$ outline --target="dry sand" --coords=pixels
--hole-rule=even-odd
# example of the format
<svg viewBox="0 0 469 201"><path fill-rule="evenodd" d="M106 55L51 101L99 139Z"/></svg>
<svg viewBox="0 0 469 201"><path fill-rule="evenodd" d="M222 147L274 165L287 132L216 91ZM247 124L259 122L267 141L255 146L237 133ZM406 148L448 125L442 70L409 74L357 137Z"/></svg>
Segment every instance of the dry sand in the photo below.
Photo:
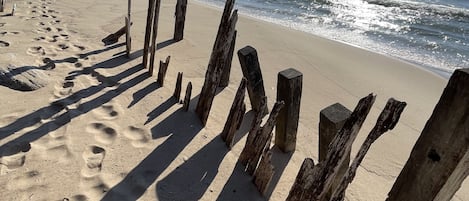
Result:
<svg viewBox="0 0 469 201"><path fill-rule="evenodd" d="M235 163L244 145L252 112L247 113L235 147L229 152L218 135L222 129L242 74L236 54L233 61L230 85L216 97L207 126L203 129L193 111L199 94L221 14L219 10L194 2L189 3L186 23L185 40L172 44L175 0L162 1L158 38L159 46L156 61L172 56L164 87L158 87L155 77L150 77L140 68L146 17L146 1L134 1L132 13L134 24L132 28L133 48L131 59L124 57L123 37L117 45L105 46L99 40L123 26L128 1L68 0L14 0L7 2L6 12L10 10L13 2L17 4L16 16L0 18L0 65L43 66L43 58L53 59L57 68L46 71L51 77L49 86L32 92L19 92L0 86L0 196L2 200L147 200L264 200L251 182L251 178ZM387 99L391 97L407 102L408 106L396 128L378 140L373 146L359 169L357 177L347 191L347 200L383 201L408 157L411 149L440 96L447 81L435 75L410 64L350 46L242 16L237 23L238 36L236 50L248 45L257 48L270 108L276 97L277 72L293 66L304 74L304 80L297 148L295 154L284 154L274 148L274 161L276 172L267 200L284 200L305 157L318 158L318 134L319 111L338 101L352 110L360 98L372 92L379 96L353 148L354 153L370 130ZM171 98L178 72L184 72L183 91L190 80L194 85L190 112L182 112L181 105ZM466 181L453 200L469 200L469 182Z"/></svg>

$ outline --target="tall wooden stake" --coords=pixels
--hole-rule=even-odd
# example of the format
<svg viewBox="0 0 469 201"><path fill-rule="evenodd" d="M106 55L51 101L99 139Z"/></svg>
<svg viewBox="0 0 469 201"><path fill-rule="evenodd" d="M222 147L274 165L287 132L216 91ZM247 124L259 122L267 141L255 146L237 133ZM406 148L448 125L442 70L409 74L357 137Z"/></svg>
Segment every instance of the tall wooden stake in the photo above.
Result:
<svg viewBox="0 0 469 201"><path fill-rule="evenodd" d="M126 30L126 51L127 57L131 58L130 57L131 47L131 0L128 0L128 15L125 20Z"/></svg>
<svg viewBox="0 0 469 201"><path fill-rule="evenodd" d="M226 122L223 130L220 135L221 137L225 142L228 148L231 149L233 144L235 133L243 119L244 115L243 109L242 109L244 105L244 100L247 80L243 77L242 79L236 94Z"/></svg>
<svg viewBox="0 0 469 201"><path fill-rule="evenodd" d="M184 111L188 111L190 103L191 96L192 86L191 82L189 82L186 88L186 91L183 105L183 109Z"/></svg>
<svg viewBox="0 0 469 201"><path fill-rule="evenodd" d="M168 56L164 62L162 61L160 61L159 71L158 73L157 82L162 88L164 85L164 81L169 64L170 60L170 56ZM153 67L154 66L150 65L150 69L153 69Z"/></svg>
<svg viewBox="0 0 469 201"><path fill-rule="evenodd" d="M175 90L173 94L173 98L174 96L175 98L179 103L181 91L182 86L182 82L183 74L182 72L179 72L177 77L177 81L175 86Z"/></svg>
<svg viewBox="0 0 469 201"><path fill-rule="evenodd" d="M4 0L0 0L0 12L4 12Z"/></svg>
<svg viewBox="0 0 469 201"><path fill-rule="evenodd" d="M153 26L152 39L150 48L151 52L150 57L150 68L152 68L153 69L155 57L155 55L157 47L157 39L158 25L159 15L161 0L156 0L155 5L155 12L153 22Z"/></svg>
<svg viewBox="0 0 469 201"><path fill-rule="evenodd" d="M179 41L183 39L184 31L185 19L187 7L187 0L177 0L175 15L176 18L175 21L174 38L173 36L174 41Z"/></svg>
<svg viewBox="0 0 469 201"><path fill-rule="evenodd" d="M151 36L153 28L153 20L155 12L155 4L156 0L149 0L149 3L147 17L145 35L144 45L143 54L143 59L142 64L144 68L147 68L148 64L148 56L150 48L149 48Z"/></svg>
<svg viewBox="0 0 469 201"><path fill-rule="evenodd" d="M421 134L413 148L409 158L391 190L386 201L411 200L449 201L460 187L462 183L469 174L469 84L469 68L456 70L452 75L430 118L427 122Z"/></svg>
<svg viewBox="0 0 469 201"><path fill-rule="evenodd" d="M270 148L267 148L263 154L259 163L259 165L254 174L253 179L254 183L261 194L266 195L267 191L268 188L275 172L272 163L271 158L272 160L272 151L270 151ZM270 144L270 142L267 143Z"/></svg>
<svg viewBox="0 0 469 201"><path fill-rule="evenodd" d="M237 32L238 31L234 30L233 38L231 39L231 43L229 51L224 63L221 79L219 83L219 87L227 87L229 83L231 68L233 55L234 53L235 45L237 36Z"/></svg>

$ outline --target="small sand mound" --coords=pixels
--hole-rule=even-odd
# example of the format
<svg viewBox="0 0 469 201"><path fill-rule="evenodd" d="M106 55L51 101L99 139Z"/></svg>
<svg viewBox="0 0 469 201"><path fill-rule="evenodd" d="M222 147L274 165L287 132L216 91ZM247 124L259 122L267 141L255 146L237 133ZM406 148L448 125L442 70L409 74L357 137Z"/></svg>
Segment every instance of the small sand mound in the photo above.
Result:
<svg viewBox="0 0 469 201"><path fill-rule="evenodd" d="M32 66L26 66L16 67L12 65L8 65L5 67L0 65L0 84L9 88L21 91L33 91L43 87L47 85L48 83L49 76L43 72L43 70L37 68Z"/></svg>

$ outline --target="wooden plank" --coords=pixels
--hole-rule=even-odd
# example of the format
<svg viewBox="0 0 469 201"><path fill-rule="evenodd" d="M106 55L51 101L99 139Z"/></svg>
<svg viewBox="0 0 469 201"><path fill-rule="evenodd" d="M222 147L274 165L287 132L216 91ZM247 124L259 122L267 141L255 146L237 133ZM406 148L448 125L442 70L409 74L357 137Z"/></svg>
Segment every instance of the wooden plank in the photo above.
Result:
<svg viewBox="0 0 469 201"><path fill-rule="evenodd" d="M350 117L351 111L339 103L336 103L327 107L320 111L319 134L319 162L324 161L326 157L328 148L333 139L343 126L346 120ZM333 192L339 184L342 178L345 174L349 166L350 160L350 152L345 153L346 156L337 173L336 178L333 182L330 191L326 195L324 200L329 200Z"/></svg>
<svg viewBox="0 0 469 201"><path fill-rule="evenodd" d="M348 186L352 181L356 174L358 168L372 144L381 136L388 131L393 129L398 122L402 112L406 106L406 102L401 102L392 98L388 100L388 101L385 107L382 111L375 125L360 148L353 162L344 177L342 178L340 183L335 190L331 198L326 200L335 201L343 201L345 197L345 192Z"/></svg>
<svg viewBox="0 0 469 201"><path fill-rule="evenodd" d="M413 148L409 158L388 195L387 201L408 200L421 200L446 201L451 199L459 188L469 173L469 86L469 68L456 70L452 75L430 118L423 129L421 134Z"/></svg>
<svg viewBox="0 0 469 201"><path fill-rule="evenodd" d="M184 31L185 19L187 7L187 0L177 0L175 15L175 26L173 39L177 42L183 39Z"/></svg>
<svg viewBox="0 0 469 201"><path fill-rule="evenodd" d="M234 137L239 125L240 125L243 119L244 115L243 109L245 93L247 82L246 78L242 78L236 94L231 108L225 124L223 130L220 135L221 137L225 142L228 148L231 149L233 144Z"/></svg>
<svg viewBox="0 0 469 201"><path fill-rule="evenodd" d="M253 181L259 191L262 195L266 196L267 191L272 179L275 172L272 163L272 153L270 149L266 149L266 150L262 155L261 162L260 160L259 165L255 172L253 177Z"/></svg>
<svg viewBox="0 0 469 201"><path fill-rule="evenodd" d="M284 152L290 152L295 151L296 145L296 139L299 120L300 105L301 101L302 87L303 74L295 69L291 68L285 70L278 73L277 92L277 101L285 101L285 106L280 112L277 120L275 136L275 144Z"/></svg>
<svg viewBox="0 0 469 201"><path fill-rule="evenodd" d="M248 84L247 88L253 111L262 111L264 116L268 113L268 109L266 105L262 108L260 103L262 99L265 95L265 92L262 75L258 59L257 52L254 48L250 46L246 46L238 51L237 53L244 77L248 80Z"/></svg>
<svg viewBox="0 0 469 201"><path fill-rule="evenodd" d="M158 28L159 14L160 10L161 0L156 0L155 5L155 12L153 22L153 28L150 49L150 66L153 70L155 57L157 46L157 38Z"/></svg>
<svg viewBox="0 0 469 201"><path fill-rule="evenodd" d="M164 85L164 81L169 64L170 60L170 56L168 56L164 62L162 61L160 61L159 71L158 72L157 82L162 88ZM150 65L150 69L153 69L152 65Z"/></svg>
<svg viewBox="0 0 469 201"><path fill-rule="evenodd" d="M234 53L235 45L237 36L237 32L238 31L234 30L233 37L231 40L230 49L229 49L227 57L225 59L221 79L219 83L219 87L227 87L229 83L231 68L233 55Z"/></svg>
<svg viewBox="0 0 469 201"><path fill-rule="evenodd" d="M148 6L147 17L146 25L145 36L143 52L143 59L142 64L144 68L147 68L148 64L148 55L150 50L149 45L150 47L150 43L151 35L153 31L153 23L155 11L155 6L156 0L149 0Z"/></svg>
<svg viewBox="0 0 469 201"><path fill-rule="evenodd" d="M177 101L178 103L180 99L181 90L182 86L182 82L183 74L182 72L178 72L177 81L175 86L175 90L173 94L173 96Z"/></svg>
<svg viewBox="0 0 469 201"><path fill-rule="evenodd" d="M192 86L191 82L189 82L186 88L186 90L183 106L183 110L187 112L189 108L191 96Z"/></svg>
<svg viewBox="0 0 469 201"><path fill-rule="evenodd" d="M308 189L312 184L310 183L312 180L313 171L314 165L314 161L310 158L306 158L303 162L302 164L295 180L287 198L286 201L299 201L304 200L303 198L307 196L303 195L306 193Z"/></svg>

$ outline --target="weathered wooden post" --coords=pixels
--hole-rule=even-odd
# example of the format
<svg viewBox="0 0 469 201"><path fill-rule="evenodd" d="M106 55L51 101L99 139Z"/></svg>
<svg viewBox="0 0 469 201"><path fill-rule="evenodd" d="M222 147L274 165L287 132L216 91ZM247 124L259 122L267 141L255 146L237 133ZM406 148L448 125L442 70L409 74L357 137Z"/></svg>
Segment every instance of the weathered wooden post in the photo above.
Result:
<svg viewBox="0 0 469 201"><path fill-rule="evenodd" d="M11 16L14 16L16 9L17 5L16 7L16 3L12 5L14 6L13 7L11 12Z"/></svg>
<svg viewBox="0 0 469 201"><path fill-rule="evenodd" d="M0 12L4 12L4 0L0 0Z"/></svg>
<svg viewBox="0 0 469 201"><path fill-rule="evenodd" d="M191 96L192 86L191 82L189 82L187 86L184 100L183 105L183 109L184 111L188 111L190 103Z"/></svg>
<svg viewBox="0 0 469 201"><path fill-rule="evenodd" d="M345 197L345 192L348 186L352 181L356 174L358 168L372 144L381 136L389 130L392 130L398 122L402 112L406 106L406 102L401 102L392 98L388 100L388 101L385 107L378 118L375 125L360 148L352 164L346 173L342 178L339 184L335 190L331 198L326 200L335 201L343 201Z"/></svg>
<svg viewBox="0 0 469 201"><path fill-rule="evenodd" d="M160 61L159 71L158 72L157 82L162 88L164 85L164 81L165 77L169 64L170 60L170 56L168 56L165 61ZM150 64L150 68L153 69L153 68Z"/></svg>
<svg viewBox="0 0 469 201"><path fill-rule="evenodd" d="M142 64L144 68L147 68L148 64L148 54L150 49L149 44L150 46L150 41L153 28L153 20L155 12L155 4L156 0L149 0L148 10L147 17L146 25L145 36L143 52L143 59Z"/></svg>
<svg viewBox="0 0 469 201"><path fill-rule="evenodd" d="M182 72L178 72L177 81L175 86L175 90L173 94L173 96L179 103L181 91L182 86L182 82L183 74Z"/></svg>
<svg viewBox="0 0 469 201"><path fill-rule="evenodd" d="M259 163L258 167L255 172L253 178L254 183L259 191L262 195L266 196L267 190L269 186L275 172L272 163L271 158L272 160L272 151L270 151L270 148L267 148L265 152L262 155L262 157ZM267 143L270 144L270 142Z"/></svg>
<svg viewBox="0 0 469 201"><path fill-rule="evenodd" d="M131 32L130 34L131 28L131 0L128 0L128 15L125 19L126 33L126 54L130 59L131 43Z"/></svg>
<svg viewBox="0 0 469 201"><path fill-rule="evenodd" d="M308 172L312 173L301 178L307 179L307 181L297 180L295 181L294 188L298 184L305 184L301 188L291 189L286 201L301 200L321 200L328 192L332 183L335 179L337 173L346 156L346 153L349 153L352 145L360 129L374 102L375 98L374 94L371 94L361 99L349 118L346 121L341 129L334 138L329 146L328 152L325 161L312 168L314 169Z"/></svg>
<svg viewBox="0 0 469 201"><path fill-rule="evenodd" d="M157 36L158 28L159 14L161 2L161 0L156 0L155 5L155 9L153 23L153 27L150 50L151 51L150 56L150 67L153 69L155 57L157 46Z"/></svg>
<svg viewBox="0 0 469 201"><path fill-rule="evenodd" d="M334 104L329 106L320 111L319 134L319 162L324 161L326 156L329 145L333 139L340 130L347 119L350 117L351 111L339 103ZM340 167L336 177L331 187L331 191L326 194L325 200L329 200L334 190L347 170L349 166L350 158L350 152L345 153L346 156L342 164Z"/></svg>
<svg viewBox="0 0 469 201"><path fill-rule="evenodd" d="M296 138L298 126L301 99L302 89L302 84L303 74L295 69L291 68L285 70L278 73L277 92L277 101L285 101L285 107L281 110L277 120L275 138L275 144L284 152L291 152L295 150L296 146Z"/></svg>
<svg viewBox="0 0 469 201"><path fill-rule="evenodd" d="M219 28L217 36L210 59L205 76L205 80L199 98L196 109L196 113L201 121L202 125L206 125L213 101L214 97L215 97L217 88L220 81L223 68L224 59L228 53L230 41L233 37L234 31L237 20L237 10L232 11L234 4L234 0L227 0L222 17Z"/></svg>
<svg viewBox="0 0 469 201"><path fill-rule="evenodd" d="M255 149L254 141L256 137L258 131L261 127L262 120L265 115L261 112L256 112L253 120L251 126L251 128L248 134L245 146L242 151L238 159L239 162L243 165L247 166L251 156L252 156ZM261 105L263 106L267 104L267 97L264 96L261 101Z"/></svg>
<svg viewBox="0 0 469 201"><path fill-rule="evenodd" d="M308 200L303 198L307 196L303 195L308 191L308 189L311 185L311 180L312 180L311 176L313 175L314 167L315 167L314 162L311 158L305 158L302 164L291 189L287 198L286 201L299 201Z"/></svg>
<svg viewBox="0 0 469 201"><path fill-rule="evenodd" d="M262 109L260 103L262 99L265 95L265 91L263 83L262 73L260 67L257 52L254 48L250 46L246 46L237 52L240 63L242 69L243 75L248 81L248 85L247 87L253 111L262 111L264 116L269 112L266 104Z"/></svg>
<svg viewBox="0 0 469 201"><path fill-rule="evenodd" d="M233 141L235 133L238 128L236 127L242 122L244 115L243 109L241 108L245 107L244 102L245 93L247 81L244 77L242 79L236 94L226 122L224 126L224 128L220 135L221 137L225 142L228 148L231 149L233 144Z"/></svg>
<svg viewBox="0 0 469 201"><path fill-rule="evenodd" d="M452 75L430 118L427 122L421 134L413 148L409 158L388 195L387 201L410 200L418 200L449 201L460 187L462 183L469 174L469 84L469 68L456 70Z"/></svg>
<svg viewBox="0 0 469 201"><path fill-rule="evenodd" d="M177 0L175 15L175 24L174 35L173 40L177 42L183 39L184 31L185 19L187 7L187 0Z"/></svg>
<svg viewBox="0 0 469 201"><path fill-rule="evenodd" d="M237 36L237 32L238 31L234 30L233 38L231 39L231 43L229 51L227 56L225 59L224 65L222 73L220 82L219 83L219 87L227 87L229 83L231 68L234 51Z"/></svg>

